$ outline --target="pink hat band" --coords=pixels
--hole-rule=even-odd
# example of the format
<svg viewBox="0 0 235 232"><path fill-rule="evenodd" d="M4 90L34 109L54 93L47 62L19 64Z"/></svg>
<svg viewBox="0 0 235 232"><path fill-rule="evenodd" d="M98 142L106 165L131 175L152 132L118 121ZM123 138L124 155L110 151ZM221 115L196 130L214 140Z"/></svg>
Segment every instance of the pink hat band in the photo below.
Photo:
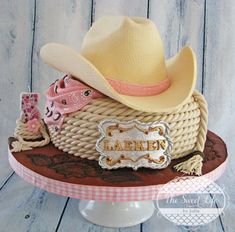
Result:
<svg viewBox="0 0 235 232"><path fill-rule="evenodd" d="M154 85L143 85L127 83L119 80L115 80L110 78L106 78L110 85L119 93L124 95L135 96L151 96L156 95L161 93L170 87L171 83L170 79L168 78Z"/></svg>

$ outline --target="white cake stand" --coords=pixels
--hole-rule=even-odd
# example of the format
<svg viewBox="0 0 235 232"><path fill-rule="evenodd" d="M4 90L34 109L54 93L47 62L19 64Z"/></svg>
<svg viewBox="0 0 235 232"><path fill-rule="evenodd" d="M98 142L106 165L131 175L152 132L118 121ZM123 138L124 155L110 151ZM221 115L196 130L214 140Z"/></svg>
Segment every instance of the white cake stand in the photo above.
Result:
<svg viewBox="0 0 235 232"><path fill-rule="evenodd" d="M79 204L79 210L83 217L92 223L107 227L127 227L136 225L145 221L149 219L153 214L155 209L154 206L153 201L140 201L118 202L107 202L103 201L85 200L81 200Z"/></svg>

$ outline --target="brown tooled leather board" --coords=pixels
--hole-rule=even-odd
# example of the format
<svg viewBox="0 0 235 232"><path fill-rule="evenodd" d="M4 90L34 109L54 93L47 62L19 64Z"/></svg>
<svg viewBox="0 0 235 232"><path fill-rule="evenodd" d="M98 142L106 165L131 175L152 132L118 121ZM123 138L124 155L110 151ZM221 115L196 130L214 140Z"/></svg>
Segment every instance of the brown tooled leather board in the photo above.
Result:
<svg viewBox="0 0 235 232"><path fill-rule="evenodd" d="M52 143L43 147L31 150L13 153L16 160L26 167L39 174L49 178L65 182L84 185L125 187L155 185L167 183L169 181L178 176L182 176L182 173L174 171L172 167L181 161L185 160L185 158L174 160L171 163L166 169L156 170L144 168L139 169L136 171L128 168L124 168L115 170L105 170L100 167L97 161L92 161L80 158L58 150ZM215 169L227 159L227 151L226 146L222 139L208 130L206 143L204 151L205 157L202 172L203 175Z"/></svg>

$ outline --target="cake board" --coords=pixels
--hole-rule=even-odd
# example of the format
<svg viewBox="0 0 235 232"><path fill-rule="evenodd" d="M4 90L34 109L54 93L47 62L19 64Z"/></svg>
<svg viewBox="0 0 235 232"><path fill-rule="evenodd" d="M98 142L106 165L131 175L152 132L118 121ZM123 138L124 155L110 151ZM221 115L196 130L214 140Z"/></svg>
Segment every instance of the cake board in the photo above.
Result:
<svg viewBox="0 0 235 232"><path fill-rule="evenodd" d="M22 178L26 181L44 190L64 196L81 199L79 206L79 211L87 220L99 225L109 227L124 227L136 225L145 221L151 217L155 210L154 201L157 200L157 194L162 186L177 177L183 176L182 173L174 171L172 167L180 161L184 161L184 158L173 160L169 167L163 170L141 169L137 171L125 168L114 170L104 170L99 166L97 161L88 160L73 156L59 150L52 144L31 150L13 153L9 152L9 162L14 171ZM204 151L205 159L202 171L202 176L213 181L217 180L223 173L225 169L227 161L227 153L226 146L220 137L209 131L208 131L206 143Z"/></svg>

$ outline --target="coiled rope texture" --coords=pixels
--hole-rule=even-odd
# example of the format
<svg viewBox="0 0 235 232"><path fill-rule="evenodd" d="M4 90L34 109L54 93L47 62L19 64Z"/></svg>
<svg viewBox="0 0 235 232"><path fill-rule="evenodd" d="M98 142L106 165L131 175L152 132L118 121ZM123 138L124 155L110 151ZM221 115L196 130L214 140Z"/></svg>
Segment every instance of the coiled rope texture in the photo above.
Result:
<svg viewBox="0 0 235 232"><path fill-rule="evenodd" d="M188 102L175 111L164 113L148 113L134 110L110 98L102 98L94 100L79 111L73 113L67 116L65 119L60 132L56 133L53 128L49 126L50 137L55 146L64 151L79 157L91 160L98 160L99 154L96 150L95 146L96 142L100 135L97 127L100 121L106 119L116 119L122 121L128 121L133 119L137 119L142 122L163 121L167 122L170 127L170 135L174 143L171 155L173 160L184 156L194 150L203 151L206 138L207 128L207 118L208 114L207 109L207 104L203 96L195 90Z"/></svg>
<svg viewBox="0 0 235 232"><path fill-rule="evenodd" d="M40 122L40 131L39 129L38 133L33 133L28 130L27 127L26 123L23 123L19 118L16 122L16 127L14 133L14 137L18 140L11 143L12 148L11 151L13 152L17 152L27 150L31 150L32 148L45 146L46 145L50 142L50 138L43 121L41 119ZM36 139L41 139L39 138L43 138L42 140L38 140Z"/></svg>

